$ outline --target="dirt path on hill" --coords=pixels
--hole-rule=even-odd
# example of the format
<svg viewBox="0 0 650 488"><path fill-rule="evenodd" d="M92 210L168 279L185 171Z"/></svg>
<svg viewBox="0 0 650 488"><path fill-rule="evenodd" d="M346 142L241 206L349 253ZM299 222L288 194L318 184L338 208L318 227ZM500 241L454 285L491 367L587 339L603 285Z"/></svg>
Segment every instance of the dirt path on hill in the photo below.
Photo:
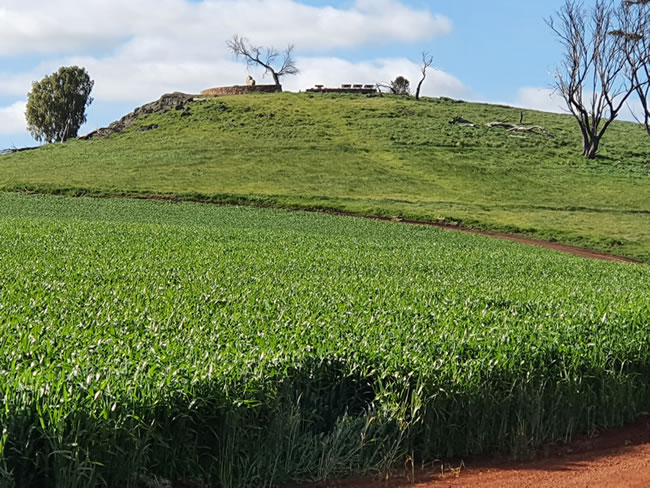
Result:
<svg viewBox="0 0 650 488"><path fill-rule="evenodd" d="M643 264L641 261L569 245L526 237L521 235L479 230L457 225L434 222L425 222L401 219L395 219L387 217L365 216L357 214L341 212L324 212L333 215L338 215L349 216L374 220L394 222L412 225L428 226L448 230L475 234L532 245L538 246L570 254L589 259L630 263Z"/></svg>
<svg viewBox="0 0 650 488"><path fill-rule="evenodd" d="M461 228L440 224L437 227L459 231L487 236L521 243L525 244L538 246L574 255L585 258L592 259L610 261L634 263L640 264L641 262L633 259L612 255L601 252L586 249L558 243L529 238L511 234L482 231L466 228Z"/></svg>
<svg viewBox="0 0 650 488"><path fill-rule="evenodd" d="M440 467L416 475L416 484L405 478L406 474L388 481L368 479L326 482L302 486L301 488L490 488L510 487L515 488L643 488L650 487L650 417L644 417L640 421L622 428L606 431L596 437L579 439L564 447L551 450L552 456L526 463L484 460L469 460L450 464L442 475Z"/></svg>
<svg viewBox="0 0 650 488"><path fill-rule="evenodd" d="M291 211L306 212L360 218L379 221L400 223L411 225L429 226L447 230L470 233L542 247L590 259L641 264L645 264L637 260L564 244L536 239L520 235L474 229L460 225L441 222L431 222L366 215L355 213L332 210L301 208L284 208ZM105 195L78 195L93 198L113 198L147 200L157 200L180 203L193 201L184 199L171 195L144 194L126 195L117 195L107 194ZM223 203L207 203L210 205L228 205ZM261 208L282 208L284 207L257 207ZM25 193L40 193L36 191L31 192L21 191ZM205 203L207 202L193 202L197 203Z"/></svg>

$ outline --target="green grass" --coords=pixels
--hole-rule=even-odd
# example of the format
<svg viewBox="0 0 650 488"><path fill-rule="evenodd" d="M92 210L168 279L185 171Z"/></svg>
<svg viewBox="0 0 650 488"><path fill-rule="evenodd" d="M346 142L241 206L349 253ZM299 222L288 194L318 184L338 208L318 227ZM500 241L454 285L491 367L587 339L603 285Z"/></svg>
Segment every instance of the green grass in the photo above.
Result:
<svg viewBox="0 0 650 488"><path fill-rule="evenodd" d="M0 193L0 486L28 487L132 486L138 475L201 479L223 488L295 480L323 479L355 473L382 473L415 455L416 462L497 451L522 455L537 446L629 420L650 409L650 267L591 261L534 247L431 228L287 211L148 201L83 199Z"/></svg>
<svg viewBox="0 0 650 488"><path fill-rule="evenodd" d="M639 126L629 123L615 123L607 133L599 160L587 161L580 156L580 135L571 117L524 110L524 123L544 125L554 137L526 134L524 139L502 129L488 129L484 124L495 120L519 122L520 110L506 107L455 102L447 99L426 99L421 102L393 97L372 98L336 95L276 94L219 98L191 105L191 117L182 117L178 111L142 119L138 125L159 124L161 128L148 132L131 131L105 140L71 142L22 153L0 157L0 188L83 194L163 194L193 200L300 208L325 208L357 213L431 220L461 221L469 226L524 233L650 261L650 140ZM479 124L477 129L448 125L449 120L460 115Z"/></svg>

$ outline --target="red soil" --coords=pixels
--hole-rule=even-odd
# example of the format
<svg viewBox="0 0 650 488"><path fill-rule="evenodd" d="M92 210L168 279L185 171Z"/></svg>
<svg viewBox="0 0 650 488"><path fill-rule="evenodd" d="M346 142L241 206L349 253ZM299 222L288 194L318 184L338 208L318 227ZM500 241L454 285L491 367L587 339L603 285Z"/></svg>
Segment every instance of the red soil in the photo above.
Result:
<svg viewBox="0 0 650 488"><path fill-rule="evenodd" d="M411 225L416 225L431 226L444 229L475 234L537 246L546 248L590 259L634 263L640 264L640 261L573 246L530 238L521 235L477 230L457 225L435 222L422 222L402 219L396 220L388 218L378 217L366 217L371 219L387 221L395 221Z"/></svg>
<svg viewBox="0 0 650 488"><path fill-rule="evenodd" d="M464 460L454 464L439 465L434 469L416 472L414 483L407 472L388 480L363 479L323 482L301 486L301 488L497 488L505 487L526 488L650 488L650 417L644 417L637 422L619 429L608 430L595 437L576 440L568 446L556 449L554 455L526 463L488 460ZM476 230L460 226L441 223L425 223L416 221L398 220L406 224L434 226L440 228L483 235L547 248L590 259L635 263L639 261L572 246L529 238L517 235ZM337 215L360 216L341 212L324 212ZM389 218L375 217L365 217L377 220L394 220ZM179 487L189 485L175 484Z"/></svg>
<svg viewBox="0 0 650 488"><path fill-rule="evenodd" d="M433 468L416 472L414 482L409 472L411 466L391 479L381 480L371 478L323 482L304 486L300 488L492 488L510 487L523 488L650 488L650 417L645 417L637 422L619 429L608 430L594 437L578 439L567 446L551 449L552 455L529 462L512 462L501 460L469 459L449 464L438 464ZM441 223L425 223L414 221L398 220L406 224L417 225L427 225L450 230L466 232L543 247L591 259L635 263L639 261L567 245L539 240L510 234L482 231ZM379 220L393 220L388 218L368 217Z"/></svg>
<svg viewBox="0 0 650 488"><path fill-rule="evenodd" d="M578 439L567 446L550 450L551 455L531 462L511 462L500 460L466 460L444 466L444 474L439 464L433 469L417 473L415 484L410 480L407 473L397 473L395 478L388 480L367 479L326 482L303 486L302 488L457 488L463 487L482 488L512 487L517 488L632 488L650 487L650 417L645 417L635 423L618 429L606 430L595 437Z"/></svg>
<svg viewBox="0 0 650 488"><path fill-rule="evenodd" d="M500 239L513 241L525 244L538 246L578 256L589 259L643 264L641 261L568 245L525 237L521 235L487 231L478 230L458 225L441 222L425 222L385 217L371 216L347 212L330 210L317 210L301 209L302 211L360 218L373 220L399 222L410 225L415 225L430 226L443 229L482 235ZM147 194L145 195L115 196L105 196L105 198L130 198L150 200L160 200L176 202L182 201L177 196L167 195Z"/></svg>

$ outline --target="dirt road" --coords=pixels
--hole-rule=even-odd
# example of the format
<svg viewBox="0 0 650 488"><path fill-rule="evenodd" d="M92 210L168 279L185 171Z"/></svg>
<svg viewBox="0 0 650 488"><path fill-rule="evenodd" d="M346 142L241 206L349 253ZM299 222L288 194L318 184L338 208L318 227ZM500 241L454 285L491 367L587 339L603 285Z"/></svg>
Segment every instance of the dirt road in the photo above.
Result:
<svg viewBox="0 0 650 488"><path fill-rule="evenodd" d="M436 222L424 222L400 219L398 222L410 225L415 225L430 226L447 230L476 234L504 240L507 240L546 248L590 259L641 264L641 262L633 259L609 254L597 251L564 244L536 239L520 235L488 231L478 230L458 225ZM374 217L370 216L365 218L384 221L395 221L394 219L382 217ZM336 214L359 217L360 215L331 212Z"/></svg>
<svg viewBox="0 0 650 488"><path fill-rule="evenodd" d="M595 437L576 440L567 446L550 449L552 455L532 462L518 463L480 459L451 463L446 466L443 475L439 466L432 470L418 474L415 483L399 473L391 480L363 479L317 483L303 488L506 488L650 488L650 417L644 417L640 421L622 428L606 431Z"/></svg>

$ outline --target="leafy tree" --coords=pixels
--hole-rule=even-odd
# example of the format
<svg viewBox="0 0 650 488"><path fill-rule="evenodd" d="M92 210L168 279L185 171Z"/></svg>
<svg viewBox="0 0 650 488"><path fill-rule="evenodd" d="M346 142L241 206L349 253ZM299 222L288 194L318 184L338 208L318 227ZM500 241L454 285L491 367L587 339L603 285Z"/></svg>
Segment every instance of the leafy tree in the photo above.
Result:
<svg viewBox="0 0 650 488"><path fill-rule="evenodd" d="M410 84L409 80L402 76L397 76L390 84L390 89L393 94L398 95L410 95Z"/></svg>
<svg viewBox="0 0 650 488"><path fill-rule="evenodd" d="M295 64L293 53L294 45L289 45L282 55L273 47L265 47L251 45L246 38L235 35L232 39L226 42L228 49L234 54L236 58L243 58L249 67L255 66L259 66L265 69L265 74L271 74L276 86L280 86L280 77L287 75L297 75L299 71Z"/></svg>
<svg viewBox="0 0 650 488"><path fill-rule="evenodd" d="M81 125L86 122L86 108L94 101L90 96L94 83L84 68L73 66L71 67L62 67L56 72L44 78L38 82L33 82L31 91L28 95L28 100L25 114L28 129L36 140L50 142L63 142L76 136Z"/></svg>

